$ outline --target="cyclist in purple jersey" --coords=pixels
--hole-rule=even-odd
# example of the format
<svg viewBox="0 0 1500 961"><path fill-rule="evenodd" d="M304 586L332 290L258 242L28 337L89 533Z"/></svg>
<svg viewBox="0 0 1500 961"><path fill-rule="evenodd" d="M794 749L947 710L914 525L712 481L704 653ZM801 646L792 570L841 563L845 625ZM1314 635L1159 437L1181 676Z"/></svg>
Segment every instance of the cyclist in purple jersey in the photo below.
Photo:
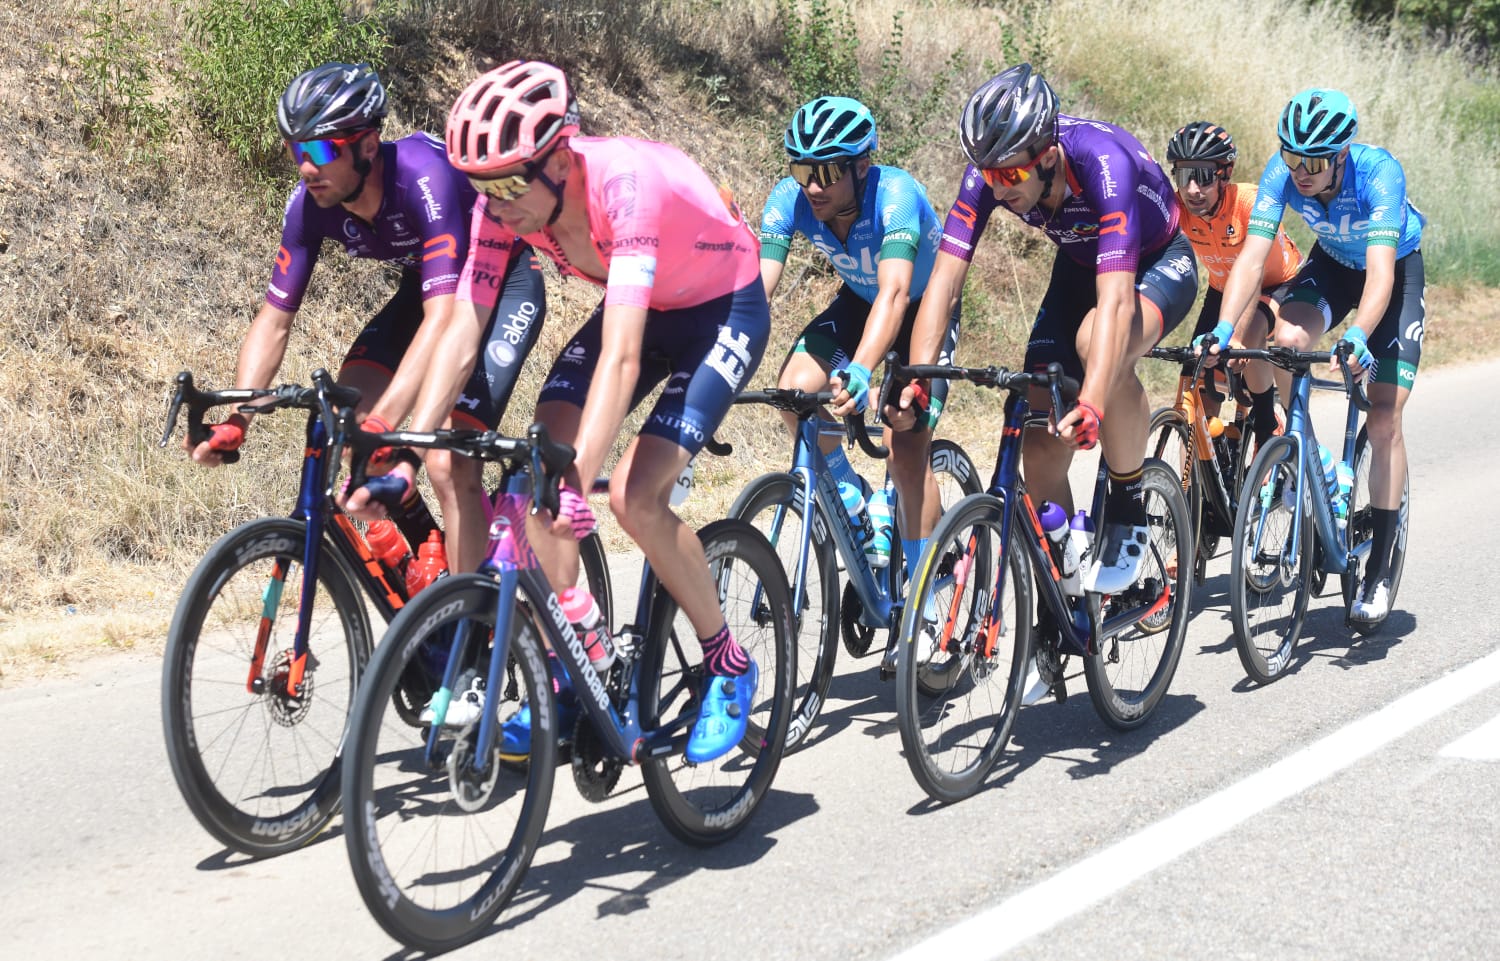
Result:
<svg viewBox="0 0 1500 961"><path fill-rule="evenodd" d="M1027 63L1005 70L981 86L965 105L960 124L961 143L971 161L945 225L944 235L912 339L912 360L929 364L937 358L947 314L961 292L973 251L993 211L1000 206L1042 231L1058 245L1051 281L1035 320L1025 358L1028 369L1056 361L1083 384L1076 408L1050 425L1046 433L1028 432L1023 453L1028 489L1071 510L1067 471L1073 451L1102 442L1110 473L1106 527L1084 583L1090 591L1115 592L1136 581L1149 538L1141 477L1149 423L1148 399L1134 369L1135 362L1182 321L1197 296L1196 263L1190 243L1178 228L1177 202L1170 182L1137 138L1115 125L1058 114L1057 94ZM1051 404L1040 391L1030 399L1037 408ZM903 405L916 391L910 386L903 391Z"/></svg>
<svg viewBox="0 0 1500 961"><path fill-rule="evenodd" d="M351 256L385 260L403 268L398 290L352 343L339 372L338 381L361 392L358 415L369 430L387 430L405 417L430 366L438 361L433 346L451 314L468 238L467 223L477 193L447 162L441 141L421 133L382 143L379 130L387 111L386 93L377 75L366 65L328 63L298 75L285 90L278 105L278 125L301 177L287 204L282 236L265 299L241 345L235 384L245 389L269 386L283 360L290 331L325 239L340 242ZM445 452L433 452L427 461L448 533L449 561L463 569L477 567L484 537L485 516L480 463ZM450 419L480 428L497 424L522 359L535 337L534 332L507 357L497 357L471 378ZM517 314L539 322L544 303L541 277L523 244L507 264L505 294L489 320L490 333L502 332L496 320ZM213 466L242 442L249 418L235 413L191 453L196 461ZM360 491L348 506L370 518L384 513L384 508L364 505L368 492Z"/></svg>

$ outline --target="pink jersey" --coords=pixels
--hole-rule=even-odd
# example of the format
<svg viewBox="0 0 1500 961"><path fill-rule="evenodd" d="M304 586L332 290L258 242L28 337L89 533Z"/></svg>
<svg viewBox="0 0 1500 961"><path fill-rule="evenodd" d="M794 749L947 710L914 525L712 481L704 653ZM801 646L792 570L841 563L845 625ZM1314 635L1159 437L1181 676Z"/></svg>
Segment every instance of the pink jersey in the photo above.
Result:
<svg viewBox="0 0 1500 961"><path fill-rule="evenodd" d="M576 275L606 288L604 305L627 305L666 310L700 305L759 281L759 243L736 206L689 157L670 145L629 138L600 138L573 137L568 145L581 161L586 182L588 218L592 240L608 275L605 283L578 270L568 260L547 229L521 238L552 258L565 275ZM492 306L516 234L487 212L486 199L480 195L471 222L471 242L456 297L484 306Z"/></svg>

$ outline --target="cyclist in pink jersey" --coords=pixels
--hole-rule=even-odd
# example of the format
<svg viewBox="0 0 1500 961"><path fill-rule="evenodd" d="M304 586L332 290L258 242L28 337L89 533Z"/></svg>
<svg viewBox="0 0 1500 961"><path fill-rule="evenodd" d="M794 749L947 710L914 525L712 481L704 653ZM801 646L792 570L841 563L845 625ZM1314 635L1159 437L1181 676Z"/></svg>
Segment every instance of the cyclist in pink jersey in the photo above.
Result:
<svg viewBox="0 0 1500 961"><path fill-rule="evenodd" d="M235 385L244 388L268 387L279 370L294 321L325 240L342 244L350 255L397 264L402 274L397 290L354 340L340 368L338 382L361 391L358 413L367 429L387 430L406 415L434 358L432 346L451 315L468 239L468 219L476 195L471 185L446 162L441 142L422 132L384 143L379 134L387 109L386 90L370 66L330 62L297 75L283 92L278 105L278 126L301 178L287 203L280 243L265 298L241 344ZM520 318L539 331L544 306L542 280L529 249L519 244L496 269L503 295L491 298L481 326L489 360L463 384L441 418L481 428L498 423L525 355L535 341L535 329L508 343L503 340ZM463 541L484 546L485 515L480 463L437 450L426 459L445 524L449 561L460 569L476 568L480 558L463 549ZM210 438L190 451L195 462L215 466L242 442L249 419L237 413L210 429ZM425 537L433 521L414 496L392 513L410 538Z"/></svg>
<svg viewBox="0 0 1500 961"><path fill-rule="evenodd" d="M769 309L760 278L759 243L736 207L692 160L672 146L635 139L580 137L577 105L564 72L548 63L517 60L482 75L461 94L448 118L448 158L481 192L458 294L460 302L482 298L508 245L522 240L547 253L565 274L603 287L602 302L558 356L539 398L536 419L578 453L563 487L560 514L548 523L529 522L530 541L556 591L576 584L579 560L575 541L594 527L582 486L598 474L628 412L664 378L668 385L611 475L610 508L686 614L703 644L708 686L686 753L690 761L703 762L725 754L743 737L758 676L757 666L728 631L697 535L670 510L669 495L679 475L708 439L760 362L769 334ZM424 382L412 426L431 427L459 388L457 374ZM437 350L457 361L474 353L474 325L452 324ZM505 725L502 757L529 754L529 724L524 716Z"/></svg>

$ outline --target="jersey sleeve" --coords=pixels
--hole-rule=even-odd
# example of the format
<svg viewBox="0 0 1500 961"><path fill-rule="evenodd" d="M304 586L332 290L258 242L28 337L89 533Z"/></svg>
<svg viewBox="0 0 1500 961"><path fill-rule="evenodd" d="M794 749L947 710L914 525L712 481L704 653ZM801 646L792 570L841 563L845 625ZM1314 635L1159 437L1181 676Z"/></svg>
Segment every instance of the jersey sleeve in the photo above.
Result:
<svg viewBox="0 0 1500 961"><path fill-rule="evenodd" d="M995 205L992 194L976 167L971 164L966 166L958 194L945 219L939 249L966 262L971 261L977 241L982 235Z"/></svg>
<svg viewBox="0 0 1500 961"><path fill-rule="evenodd" d="M1359 202L1363 208L1370 211L1367 245L1399 247L1405 231L1408 206L1404 171L1397 159L1385 153L1361 181Z"/></svg>
<svg viewBox="0 0 1500 961"><path fill-rule="evenodd" d="M879 251L879 260L894 259L916 262L922 236L922 206L925 202L925 196L911 176L893 168L883 169L876 196L877 212L883 227Z"/></svg>
<svg viewBox="0 0 1500 961"><path fill-rule="evenodd" d="M481 196L475 202L465 260L454 291L458 300L473 303L481 316L487 315L499 299L518 239L515 234L487 213L485 197Z"/></svg>
<svg viewBox="0 0 1500 961"><path fill-rule="evenodd" d="M1290 178L1290 171L1278 153L1272 157L1263 170L1248 225L1248 233L1253 236L1259 236L1274 242L1285 212L1285 194Z"/></svg>
<svg viewBox="0 0 1500 961"><path fill-rule="evenodd" d="M300 181L289 199L284 216L282 235L271 276L267 288L266 301L274 307L294 313L299 309L319 253L322 238L309 231L304 221L303 206L306 201L304 186Z"/></svg>
<svg viewBox="0 0 1500 961"><path fill-rule="evenodd" d="M762 258L784 263L789 253L792 240L796 231L796 205L802 194L801 189L793 178L785 177L774 186L763 209L759 236Z"/></svg>
<svg viewBox="0 0 1500 961"><path fill-rule="evenodd" d="M468 244L470 207L465 204L457 176L434 175L420 177L416 184L417 189L408 192L409 218L418 224L423 242L420 267L423 300L457 292Z"/></svg>
<svg viewBox="0 0 1500 961"><path fill-rule="evenodd" d="M632 151L616 154L603 172L598 195L606 230L596 232L607 238L608 270L604 305L650 306L656 277L658 255L661 242L664 203L671 193L661 171L642 161L642 155Z"/></svg>

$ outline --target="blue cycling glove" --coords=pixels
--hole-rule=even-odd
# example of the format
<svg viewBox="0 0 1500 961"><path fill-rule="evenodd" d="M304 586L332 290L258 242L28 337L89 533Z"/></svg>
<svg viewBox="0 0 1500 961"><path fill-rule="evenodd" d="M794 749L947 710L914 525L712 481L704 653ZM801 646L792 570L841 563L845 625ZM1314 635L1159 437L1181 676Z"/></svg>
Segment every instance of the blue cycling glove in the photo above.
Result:
<svg viewBox="0 0 1500 961"><path fill-rule="evenodd" d="M1227 347L1234 331L1234 325L1227 321L1220 320L1211 331L1193 339L1192 346L1203 347L1207 341L1211 340L1222 349Z"/></svg>
<svg viewBox="0 0 1500 961"><path fill-rule="evenodd" d="M861 413L866 409L870 382L872 373L869 369L860 364L851 362L842 370L835 372L834 376L839 377L854 403L856 412Z"/></svg>
<svg viewBox="0 0 1500 961"><path fill-rule="evenodd" d="M1338 343L1349 343L1352 347L1350 356L1360 367L1362 371L1370 371L1374 368L1376 361L1368 348L1368 335L1360 328L1351 325L1343 334Z"/></svg>

